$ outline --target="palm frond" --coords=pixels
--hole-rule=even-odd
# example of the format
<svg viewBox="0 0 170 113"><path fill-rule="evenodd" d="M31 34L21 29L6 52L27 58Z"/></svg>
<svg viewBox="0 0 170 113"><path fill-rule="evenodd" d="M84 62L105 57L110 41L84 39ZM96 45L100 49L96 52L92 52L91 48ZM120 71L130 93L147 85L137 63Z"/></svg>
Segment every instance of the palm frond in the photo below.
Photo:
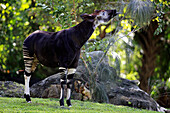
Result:
<svg viewBox="0 0 170 113"><path fill-rule="evenodd" d="M149 24L150 21L154 11L154 8L152 2L149 0L130 0L130 3L128 4L127 11L128 15L132 17L130 18L133 18L135 22L136 26L137 25L143 26Z"/></svg>

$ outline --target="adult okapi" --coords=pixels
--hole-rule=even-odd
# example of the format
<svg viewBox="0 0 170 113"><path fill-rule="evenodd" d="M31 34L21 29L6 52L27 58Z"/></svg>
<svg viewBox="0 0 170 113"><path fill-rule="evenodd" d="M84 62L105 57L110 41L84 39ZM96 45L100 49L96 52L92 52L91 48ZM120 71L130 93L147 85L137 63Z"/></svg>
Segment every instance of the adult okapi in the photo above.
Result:
<svg viewBox="0 0 170 113"><path fill-rule="evenodd" d="M56 32L36 31L34 32L26 38L23 44L23 54L25 67L25 71L24 75L25 79L25 87L24 98L25 96L27 102L29 103L31 102L30 95L29 84L30 78L36 68L38 62L45 66L52 67L59 67L59 69L62 75L60 80L61 84L60 105L60 106L64 106L64 87L65 83L67 86L67 97L66 102L69 107L71 106L71 101L70 99L71 95L71 91L73 79L78 63L81 48L90 37L94 31L96 27L102 23L108 22L110 19L118 14L115 10L96 10L94 13L90 14L82 14L81 17L83 21L77 25L68 29L63 30Z"/></svg>

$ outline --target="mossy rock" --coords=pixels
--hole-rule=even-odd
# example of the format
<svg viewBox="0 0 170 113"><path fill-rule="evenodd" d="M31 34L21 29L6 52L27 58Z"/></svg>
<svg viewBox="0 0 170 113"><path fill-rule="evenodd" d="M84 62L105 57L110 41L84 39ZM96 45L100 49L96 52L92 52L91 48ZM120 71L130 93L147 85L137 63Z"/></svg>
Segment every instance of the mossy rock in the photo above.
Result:
<svg viewBox="0 0 170 113"><path fill-rule="evenodd" d="M3 97L23 97L24 91L24 86L25 85L21 84L11 81L0 81L0 96Z"/></svg>

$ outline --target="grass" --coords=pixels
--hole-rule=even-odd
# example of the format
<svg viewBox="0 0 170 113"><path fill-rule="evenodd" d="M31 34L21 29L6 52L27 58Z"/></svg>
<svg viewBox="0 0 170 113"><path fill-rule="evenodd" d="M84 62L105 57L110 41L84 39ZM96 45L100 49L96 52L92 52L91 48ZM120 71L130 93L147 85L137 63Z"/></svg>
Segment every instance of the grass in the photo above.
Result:
<svg viewBox="0 0 170 113"><path fill-rule="evenodd" d="M72 103L73 107L69 108L68 107L62 108L59 105L58 99L48 99L36 98L32 98L32 103L26 103L24 98L14 98L0 97L0 113L12 113L16 112L23 113L156 113L158 112L136 109L132 108L123 106L117 106L110 104L104 104L89 102L88 101L84 102L76 100L72 100Z"/></svg>

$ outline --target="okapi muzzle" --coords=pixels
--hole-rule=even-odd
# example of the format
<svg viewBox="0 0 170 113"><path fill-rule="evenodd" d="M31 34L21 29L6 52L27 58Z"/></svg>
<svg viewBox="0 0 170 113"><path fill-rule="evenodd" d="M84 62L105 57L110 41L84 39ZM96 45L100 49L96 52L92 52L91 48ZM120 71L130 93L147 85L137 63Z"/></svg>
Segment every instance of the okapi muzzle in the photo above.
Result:
<svg viewBox="0 0 170 113"><path fill-rule="evenodd" d="M94 26L94 29L101 24L107 23L107 22L111 20L111 18L112 18L120 13L115 11L117 10L95 10L95 12L91 14L86 14L86 13L81 15L81 18L90 22L93 22L94 23L93 28Z"/></svg>
<svg viewBox="0 0 170 113"><path fill-rule="evenodd" d="M68 29L63 30L56 32L52 32L42 31L38 30L29 35L25 40L23 44L23 55L25 67L25 72L24 76L25 80L25 91L24 98L25 96L27 103L31 103L29 84L30 79L37 66L39 63L45 66L50 67L59 67L61 78L60 82L61 84L60 104L60 106L64 106L64 85L68 86L67 87L67 95L66 102L69 107L71 106L71 91L73 82L73 78L77 68L80 55L81 48L91 36L97 26L101 24L109 21L110 19L118 14L115 10L97 10L93 12L95 13L89 14L82 14L81 17L83 21L77 25Z"/></svg>

